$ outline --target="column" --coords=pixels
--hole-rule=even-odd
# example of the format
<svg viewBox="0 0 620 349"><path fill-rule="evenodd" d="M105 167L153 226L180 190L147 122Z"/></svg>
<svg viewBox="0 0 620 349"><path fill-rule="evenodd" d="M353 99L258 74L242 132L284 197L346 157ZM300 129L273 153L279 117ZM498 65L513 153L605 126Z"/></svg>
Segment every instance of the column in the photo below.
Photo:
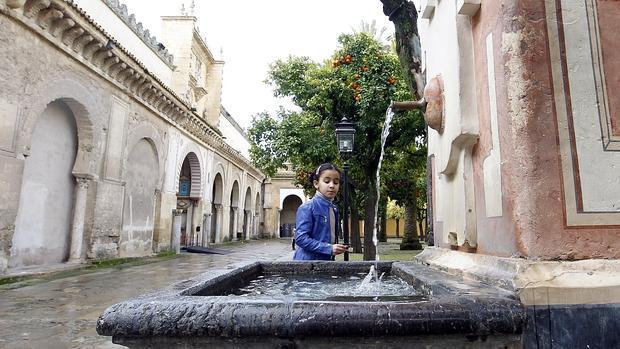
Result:
<svg viewBox="0 0 620 349"><path fill-rule="evenodd" d="M234 241L239 240L238 237L237 231L238 227L238 216L239 212L238 207L231 207L231 214L232 216L230 220L231 222L231 226L229 231L232 232L231 240Z"/></svg>
<svg viewBox="0 0 620 349"><path fill-rule="evenodd" d="M71 236L70 257L68 262L79 263L84 262L83 251L83 244L86 202L89 184L91 179L86 177L75 177L76 181L74 203L73 218Z"/></svg>
<svg viewBox="0 0 620 349"><path fill-rule="evenodd" d="M214 232L215 240L216 243L222 241L223 221L224 213L223 215L224 208L222 204L216 204L214 205L216 210L215 215L212 219L215 219L215 228Z"/></svg>
<svg viewBox="0 0 620 349"><path fill-rule="evenodd" d="M193 214L195 205L195 201L191 200L190 202L190 206L188 208L187 206L186 215L185 242L185 246L191 246L192 244L192 240L194 235Z"/></svg>
<svg viewBox="0 0 620 349"><path fill-rule="evenodd" d="M211 220L212 214L210 213L205 213L204 215L203 213L202 243L201 247L202 246L208 247L210 242L211 224Z"/></svg>
<svg viewBox="0 0 620 349"><path fill-rule="evenodd" d="M250 230L251 224L251 220L252 216L251 214L251 210L247 209L245 210L244 211L244 219L243 236L244 240L248 240L250 238L251 232L251 228Z"/></svg>
<svg viewBox="0 0 620 349"><path fill-rule="evenodd" d="M181 225L182 227L182 214L183 210L179 209L174 209L173 212L172 240L171 245L172 250L176 253L180 253Z"/></svg>

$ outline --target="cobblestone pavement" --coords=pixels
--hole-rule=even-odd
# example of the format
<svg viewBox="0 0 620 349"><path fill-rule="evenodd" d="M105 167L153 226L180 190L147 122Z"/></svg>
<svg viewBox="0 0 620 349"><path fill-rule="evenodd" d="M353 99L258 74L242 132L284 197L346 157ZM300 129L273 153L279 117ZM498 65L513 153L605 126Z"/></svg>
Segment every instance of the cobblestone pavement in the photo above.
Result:
<svg viewBox="0 0 620 349"><path fill-rule="evenodd" d="M204 272L214 272L233 268L258 260L290 259L292 256L290 239L281 240L262 240L231 246L220 247L234 252L226 255L204 254L188 254L182 257L150 264L121 268L109 268L99 272L64 278L25 287L9 290L0 290L0 348L124 348L112 343L111 338L97 335L95 327L97 318L108 306L143 293L147 293L162 288Z"/></svg>

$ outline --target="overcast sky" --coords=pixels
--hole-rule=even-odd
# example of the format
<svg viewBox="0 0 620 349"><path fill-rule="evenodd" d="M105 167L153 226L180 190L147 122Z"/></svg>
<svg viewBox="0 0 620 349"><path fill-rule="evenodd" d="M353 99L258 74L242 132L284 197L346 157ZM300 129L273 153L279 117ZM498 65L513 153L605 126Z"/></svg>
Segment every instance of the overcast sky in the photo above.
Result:
<svg viewBox="0 0 620 349"><path fill-rule="evenodd" d="M308 56L318 62L329 57L337 47L337 36L344 32L352 32L352 28L359 28L361 20L369 22L376 20L377 28L386 27L391 35L394 27L383 14L380 0L195 0L195 13L199 29L216 58L220 58L220 49L223 49L224 70L222 103L243 128L247 128L251 121L251 116L265 110L271 111L276 109L278 105L287 103L273 98L271 88L263 83L270 63L279 58L284 58L289 55ZM160 16L180 14L181 3L189 13L191 0L148 1L144 0L121 0L136 17L137 21L142 22L155 36L160 37Z"/></svg>

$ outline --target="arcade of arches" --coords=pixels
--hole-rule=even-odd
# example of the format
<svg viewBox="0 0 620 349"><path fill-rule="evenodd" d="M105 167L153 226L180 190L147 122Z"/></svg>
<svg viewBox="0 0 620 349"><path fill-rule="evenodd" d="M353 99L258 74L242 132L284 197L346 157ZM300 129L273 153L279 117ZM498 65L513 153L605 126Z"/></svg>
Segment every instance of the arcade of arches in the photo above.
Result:
<svg viewBox="0 0 620 349"><path fill-rule="evenodd" d="M277 207L268 201L279 194L270 192L265 176L226 142L212 123L193 111L188 104L130 54L130 49L105 49L96 43L107 37L105 32L69 2L53 0L47 4L67 18L77 19L72 28L39 21L38 11L50 12L44 3L24 15L25 9L16 5L0 15L0 42L12 42L0 58L0 74L3 84L0 94L0 275L16 268L111 258L147 256L165 250L178 250L184 245L205 245L231 240L278 236ZM80 40L72 34L83 33Z"/></svg>

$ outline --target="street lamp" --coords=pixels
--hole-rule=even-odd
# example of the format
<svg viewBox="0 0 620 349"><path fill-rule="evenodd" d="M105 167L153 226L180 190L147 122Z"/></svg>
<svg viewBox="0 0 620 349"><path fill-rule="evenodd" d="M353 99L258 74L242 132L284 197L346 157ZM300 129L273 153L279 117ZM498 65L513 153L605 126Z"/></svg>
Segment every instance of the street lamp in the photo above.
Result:
<svg viewBox="0 0 620 349"><path fill-rule="evenodd" d="M354 123L348 121L345 116L340 122L336 124L336 128L335 130L340 157L344 160L343 171L344 169L343 178L343 222L344 220L343 226L344 244L349 246L349 218L348 209L349 205L348 200L348 174L349 166L348 161L352 155L354 147L354 140L355 132ZM345 251L344 256L344 261L349 261L349 255L348 251Z"/></svg>

